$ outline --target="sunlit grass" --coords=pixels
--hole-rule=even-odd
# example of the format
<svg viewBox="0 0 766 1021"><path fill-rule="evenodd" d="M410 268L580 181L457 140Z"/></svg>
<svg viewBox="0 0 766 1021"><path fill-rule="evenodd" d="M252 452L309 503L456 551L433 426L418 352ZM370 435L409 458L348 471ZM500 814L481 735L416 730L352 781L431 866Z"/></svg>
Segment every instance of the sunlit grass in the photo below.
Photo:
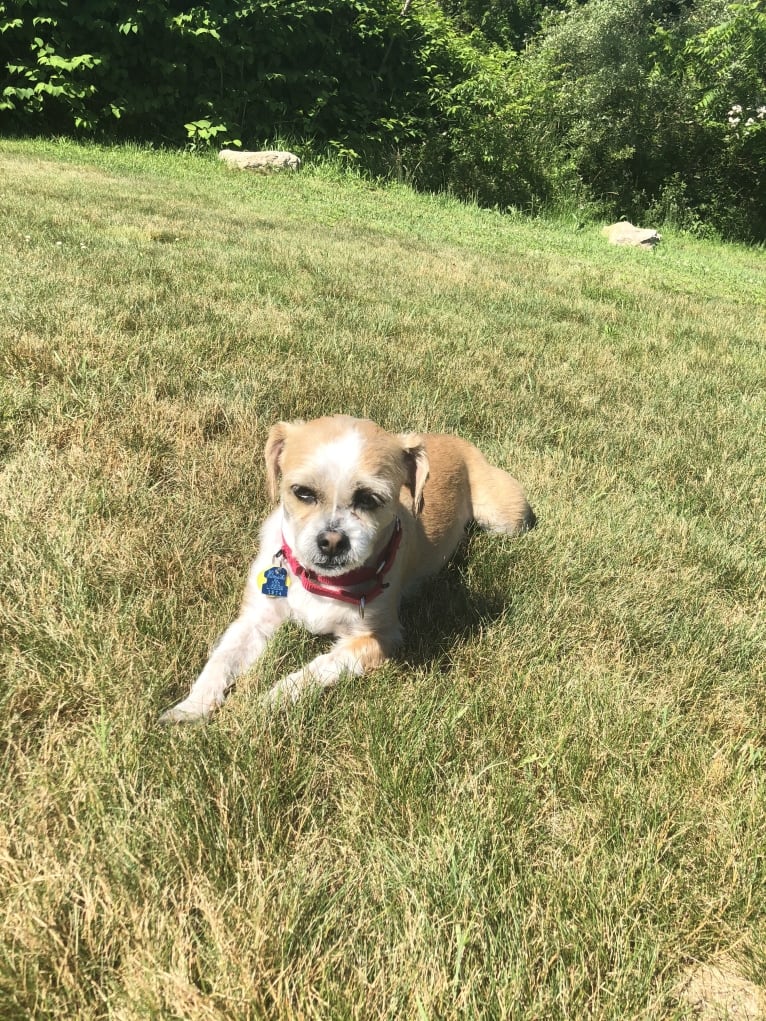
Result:
<svg viewBox="0 0 766 1021"><path fill-rule="evenodd" d="M764 742L766 320L763 252L667 236L654 254L607 248L597 231L512 218L341 176L328 167L267 179L230 173L210 158L10 141L0 146L0 402L0 623L0 754L0 1015L4 1018L681 1018L673 993L684 967L725 950L753 980L765 981ZM184 692L236 608L267 502L260 451L272 421L336 411L370 416L389 428L459 431L523 481L541 524L521 541L472 534L467 549L404 610L407 639L398 661L277 718L264 718L254 696L309 656L315 640L287 630L208 727L157 729L156 716Z"/></svg>

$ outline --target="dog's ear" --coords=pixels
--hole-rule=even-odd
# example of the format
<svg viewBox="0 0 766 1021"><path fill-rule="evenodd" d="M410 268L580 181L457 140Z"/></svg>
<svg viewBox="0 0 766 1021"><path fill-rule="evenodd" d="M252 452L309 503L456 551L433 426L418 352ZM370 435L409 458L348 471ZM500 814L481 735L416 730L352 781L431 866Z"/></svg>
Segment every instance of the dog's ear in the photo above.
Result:
<svg viewBox="0 0 766 1021"><path fill-rule="evenodd" d="M278 422L270 429L264 451L269 491L272 501L276 502L279 495L279 479L281 458L289 426L287 422Z"/></svg>
<svg viewBox="0 0 766 1021"><path fill-rule="evenodd" d="M423 504L423 492L429 473L429 461L421 436L415 433L400 434L399 438L403 447L407 477L405 484L410 489L413 499L413 512L416 516L421 512Z"/></svg>

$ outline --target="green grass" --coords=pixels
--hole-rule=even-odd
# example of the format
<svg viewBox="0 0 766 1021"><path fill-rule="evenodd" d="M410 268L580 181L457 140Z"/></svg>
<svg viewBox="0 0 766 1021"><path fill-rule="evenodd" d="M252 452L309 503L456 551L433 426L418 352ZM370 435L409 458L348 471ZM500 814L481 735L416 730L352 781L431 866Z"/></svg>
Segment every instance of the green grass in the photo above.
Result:
<svg viewBox="0 0 766 1021"><path fill-rule="evenodd" d="M310 167L293 177L244 177L197 156L6 141L0 144L0 549L0 1017L14 1019L466 1018L670 1018L690 1016L674 992L685 967L726 952L753 981L766 980L766 677L766 447L766 253L668 235L653 254L609 248L595 229L512 218ZM408 635L400 657L378 672L269 719L255 696L310 655L317 641L287 630L209 726L161 729L156 716L188 689L212 642L235 614L260 521L268 509L261 451L271 422L338 411L372 417L388 428L459 431L523 481L541 524L520 541L474 533L466 550L403 611Z"/></svg>

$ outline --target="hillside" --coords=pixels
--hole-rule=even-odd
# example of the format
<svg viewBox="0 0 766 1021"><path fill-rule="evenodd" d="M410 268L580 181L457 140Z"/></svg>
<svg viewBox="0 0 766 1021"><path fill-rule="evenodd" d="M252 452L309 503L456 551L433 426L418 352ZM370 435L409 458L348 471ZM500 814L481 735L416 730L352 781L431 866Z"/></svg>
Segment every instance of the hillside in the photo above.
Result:
<svg viewBox="0 0 766 1021"><path fill-rule="evenodd" d="M683 985L693 966L721 962L723 978L766 986L764 595L765 252L667 233L653 254L608 247L596 227L503 215L394 185L384 188L321 163L284 178L232 174L209 157L65 143L0 142L0 204L5 245L0 262L0 676L0 1015L4 1018L578 1018L688 1018ZM273 717L259 708L257 694L323 644L289 630L207 726L160 729L156 717L184 692L236 608L268 501L261 452L272 422L339 411L372 417L387 428L458 432L523 481L540 520L536 531L518 540L472 533L465 549L404 611L406 646L383 670Z"/></svg>

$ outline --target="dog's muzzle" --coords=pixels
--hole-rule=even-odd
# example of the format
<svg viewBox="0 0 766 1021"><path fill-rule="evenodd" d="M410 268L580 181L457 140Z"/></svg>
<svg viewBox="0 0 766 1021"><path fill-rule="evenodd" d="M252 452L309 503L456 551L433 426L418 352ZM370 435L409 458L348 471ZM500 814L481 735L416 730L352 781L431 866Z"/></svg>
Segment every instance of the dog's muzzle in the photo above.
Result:
<svg viewBox="0 0 766 1021"><path fill-rule="evenodd" d="M315 541L323 568L345 565L351 546L349 538L342 530L329 528L318 533Z"/></svg>

